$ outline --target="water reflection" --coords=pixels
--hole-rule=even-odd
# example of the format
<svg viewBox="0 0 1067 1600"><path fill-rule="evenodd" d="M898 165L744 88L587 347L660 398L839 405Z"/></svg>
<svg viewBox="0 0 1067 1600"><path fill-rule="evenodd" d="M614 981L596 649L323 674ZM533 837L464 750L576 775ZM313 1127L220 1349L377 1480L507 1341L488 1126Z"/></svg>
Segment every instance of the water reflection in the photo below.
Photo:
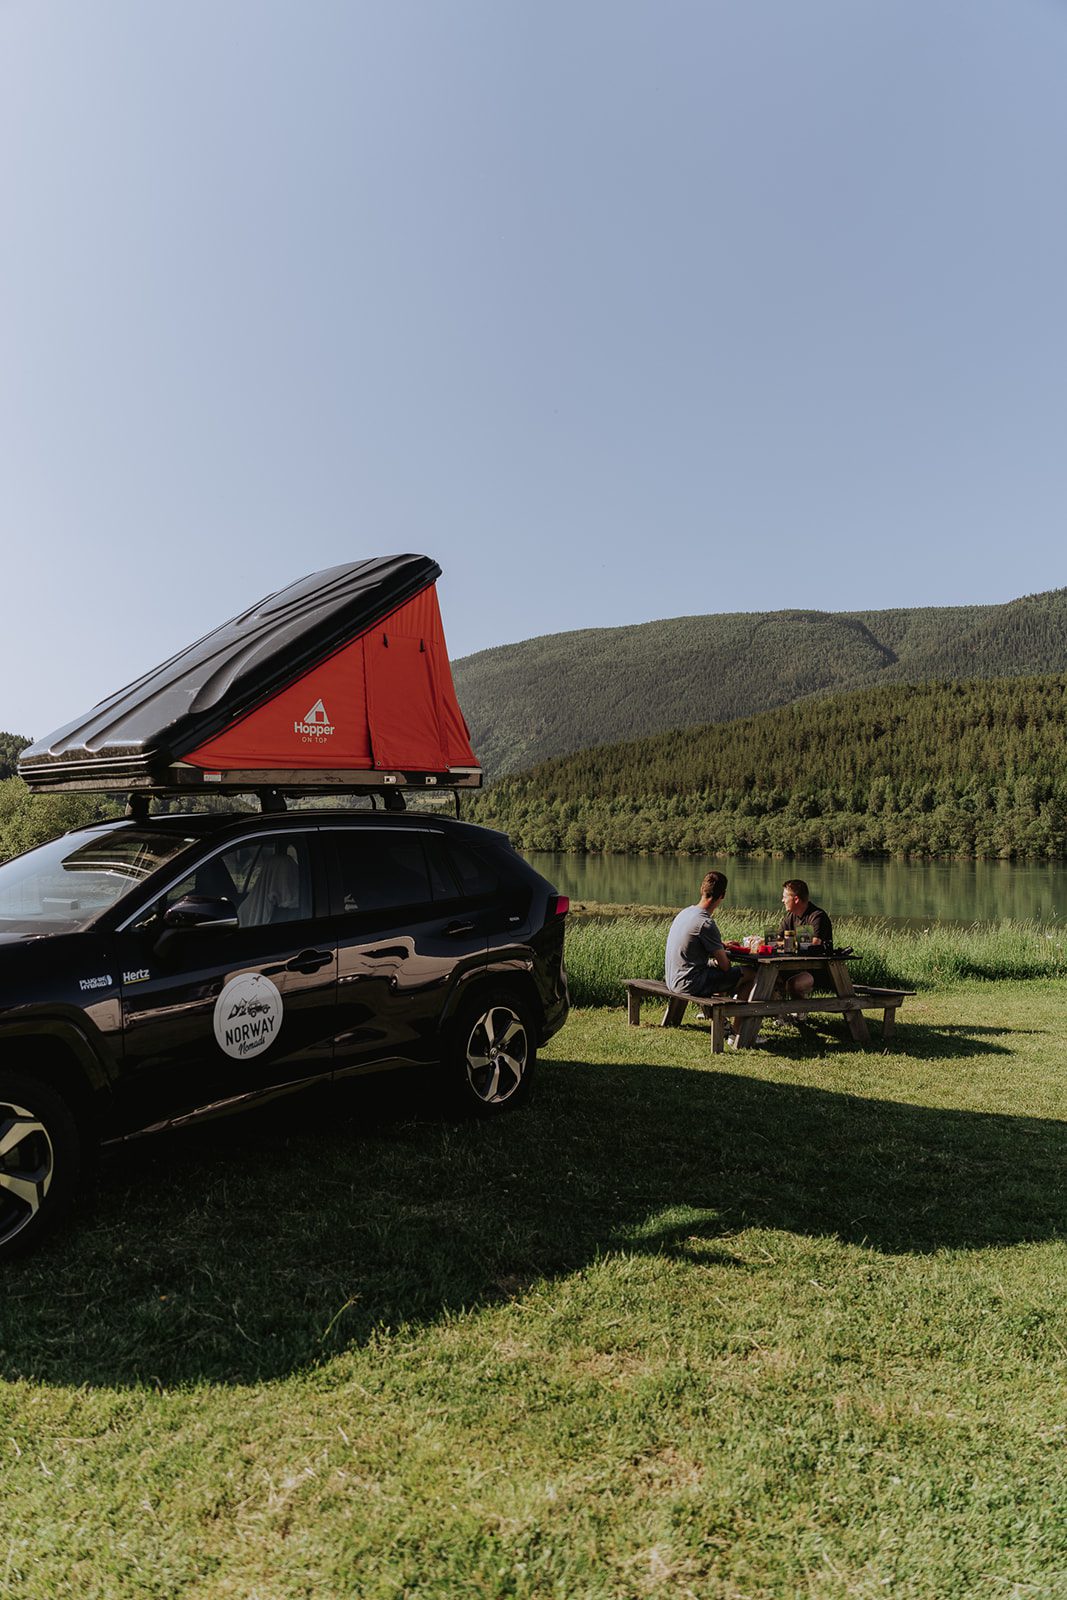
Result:
<svg viewBox="0 0 1067 1600"><path fill-rule="evenodd" d="M779 906L781 881L792 876L807 879L815 902L825 905L834 917L880 916L906 924L997 922L1004 918L1045 922L1062 920L1067 909L1067 865L1018 865L1008 862L922 862L838 860L800 857L778 860L677 857L590 856L534 851L526 855L534 867L571 898L617 904L683 905L695 901L703 872L714 865L730 877L730 903L763 911Z"/></svg>

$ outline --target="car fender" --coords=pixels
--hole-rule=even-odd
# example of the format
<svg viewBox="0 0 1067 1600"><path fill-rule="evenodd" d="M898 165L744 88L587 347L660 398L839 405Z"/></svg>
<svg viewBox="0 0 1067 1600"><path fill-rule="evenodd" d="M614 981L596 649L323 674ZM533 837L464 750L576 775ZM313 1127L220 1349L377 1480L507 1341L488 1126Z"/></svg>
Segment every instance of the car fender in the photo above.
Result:
<svg viewBox="0 0 1067 1600"><path fill-rule="evenodd" d="M78 1020L53 1013L18 1016L0 1021L0 1048L6 1063L12 1064L19 1059L20 1047L44 1043L50 1062L57 1062L65 1069L64 1055L68 1058L70 1069L79 1087L93 1097L110 1091L111 1076L107 1068L104 1052L97 1048ZM32 1070L31 1050L25 1049L23 1057L27 1069Z"/></svg>
<svg viewBox="0 0 1067 1600"><path fill-rule="evenodd" d="M484 962L464 968L457 976L451 987L441 1015L441 1028L447 1027L460 1007L477 987L492 984L514 988L533 1006L539 1018L543 1010L534 977L534 963L532 953L521 949L513 948L506 951L490 952Z"/></svg>

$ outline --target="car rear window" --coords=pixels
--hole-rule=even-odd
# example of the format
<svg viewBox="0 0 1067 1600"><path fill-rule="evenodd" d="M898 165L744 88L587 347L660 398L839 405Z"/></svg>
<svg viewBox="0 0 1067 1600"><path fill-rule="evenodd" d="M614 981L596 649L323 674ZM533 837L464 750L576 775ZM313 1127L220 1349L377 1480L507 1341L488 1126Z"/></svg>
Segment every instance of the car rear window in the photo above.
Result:
<svg viewBox="0 0 1067 1600"><path fill-rule="evenodd" d="M464 898L478 898L494 894L499 887L499 873L489 860L478 851L459 841L446 840L446 848L448 857Z"/></svg>

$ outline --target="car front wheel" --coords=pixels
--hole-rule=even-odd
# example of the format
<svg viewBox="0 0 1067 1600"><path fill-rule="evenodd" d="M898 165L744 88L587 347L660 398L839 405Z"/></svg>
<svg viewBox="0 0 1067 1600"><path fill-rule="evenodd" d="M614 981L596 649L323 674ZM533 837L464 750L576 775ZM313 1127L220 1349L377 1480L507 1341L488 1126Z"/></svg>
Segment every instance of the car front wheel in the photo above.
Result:
<svg viewBox="0 0 1067 1600"><path fill-rule="evenodd" d="M529 1095L536 1058L536 1044L531 1020L525 1002L505 992L475 996L462 1008L452 1031L451 1068L456 1097L463 1108L480 1117L495 1116L519 1106Z"/></svg>
<svg viewBox="0 0 1067 1600"><path fill-rule="evenodd" d="M74 1196L81 1165L81 1142L76 1121L66 1101L50 1086L18 1073L0 1073L0 1257L32 1248L62 1214Z"/></svg>

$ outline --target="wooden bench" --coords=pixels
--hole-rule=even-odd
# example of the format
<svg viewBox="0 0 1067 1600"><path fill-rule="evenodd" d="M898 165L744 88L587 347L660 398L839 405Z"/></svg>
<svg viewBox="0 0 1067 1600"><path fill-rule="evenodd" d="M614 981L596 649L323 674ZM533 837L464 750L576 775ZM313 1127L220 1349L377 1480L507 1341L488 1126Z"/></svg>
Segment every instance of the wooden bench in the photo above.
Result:
<svg viewBox="0 0 1067 1600"><path fill-rule="evenodd" d="M858 986L852 995L827 995L799 999L789 996L742 1002L729 995L698 997L672 989L662 981L642 979L625 980L628 1025L640 1025L640 1007L644 999L665 999L666 1005L660 1025L666 1027L679 1026L687 1005L695 1005L711 1021L711 1048L713 1053L722 1053L725 1041L727 1017L746 1018L806 1016L810 1013L862 1014L866 1010L882 1011L882 1040L888 1040L894 1032L896 1012L905 999L914 995L914 991Z"/></svg>

